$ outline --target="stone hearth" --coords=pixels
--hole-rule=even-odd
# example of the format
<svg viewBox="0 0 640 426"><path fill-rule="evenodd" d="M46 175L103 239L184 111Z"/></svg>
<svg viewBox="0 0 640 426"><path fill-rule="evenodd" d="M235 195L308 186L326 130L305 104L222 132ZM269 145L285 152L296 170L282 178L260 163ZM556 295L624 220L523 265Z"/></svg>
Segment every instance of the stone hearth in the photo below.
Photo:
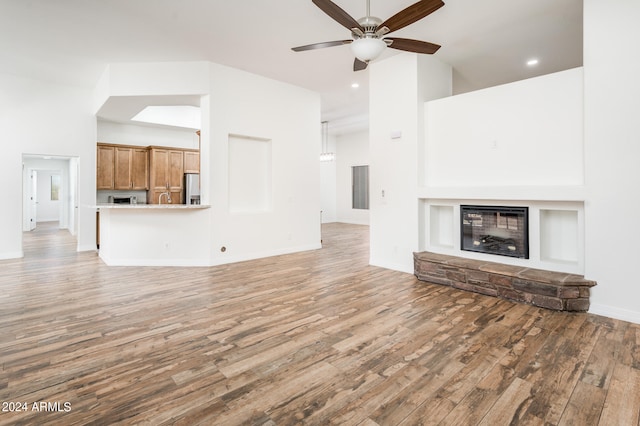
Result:
<svg viewBox="0 0 640 426"><path fill-rule="evenodd" d="M590 288L596 285L595 281L587 280L582 276L578 275L516 266L427 252L414 253L414 273L419 280L449 286L456 288L559 311L576 311L583 312L589 309Z"/></svg>

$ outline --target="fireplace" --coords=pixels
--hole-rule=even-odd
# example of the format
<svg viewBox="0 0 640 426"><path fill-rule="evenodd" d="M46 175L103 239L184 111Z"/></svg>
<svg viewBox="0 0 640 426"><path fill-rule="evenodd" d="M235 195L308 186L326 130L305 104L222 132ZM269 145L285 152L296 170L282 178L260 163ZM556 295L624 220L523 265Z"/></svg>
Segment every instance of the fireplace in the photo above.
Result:
<svg viewBox="0 0 640 426"><path fill-rule="evenodd" d="M483 206L461 205L461 222L461 250L484 253L520 258L529 259L528 230L528 207Z"/></svg>

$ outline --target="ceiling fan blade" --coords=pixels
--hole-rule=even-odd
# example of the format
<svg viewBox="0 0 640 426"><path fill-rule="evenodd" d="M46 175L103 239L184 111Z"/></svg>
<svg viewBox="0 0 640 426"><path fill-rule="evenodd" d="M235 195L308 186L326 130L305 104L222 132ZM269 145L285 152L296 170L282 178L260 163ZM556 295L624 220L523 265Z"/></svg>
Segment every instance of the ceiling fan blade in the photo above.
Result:
<svg viewBox="0 0 640 426"><path fill-rule="evenodd" d="M395 49L400 50L411 52L427 54L432 54L436 52L441 46L436 44L431 43L417 40L400 38L394 38L388 37L384 39L392 42L388 47Z"/></svg>
<svg viewBox="0 0 640 426"><path fill-rule="evenodd" d="M325 42L316 43L308 45L295 47L291 49L297 53L298 52L317 49L349 44L354 40L344 40Z"/></svg>
<svg viewBox="0 0 640 426"><path fill-rule="evenodd" d="M359 71L364 70L366 69L368 65L366 62L362 61L357 58L355 58L353 68L354 71Z"/></svg>
<svg viewBox="0 0 640 426"><path fill-rule="evenodd" d="M348 14L342 9L330 0L312 0L313 3L324 12L337 22L346 28L350 30L353 28L356 28L364 32L364 30L360 24L352 17Z"/></svg>
<svg viewBox="0 0 640 426"><path fill-rule="evenodd" d="M406 8L388 19L378 26L378 28L388 27L389 31L388 32L396 31L421 19L434 12L444 5L443 0L422 0Z"/></svg>

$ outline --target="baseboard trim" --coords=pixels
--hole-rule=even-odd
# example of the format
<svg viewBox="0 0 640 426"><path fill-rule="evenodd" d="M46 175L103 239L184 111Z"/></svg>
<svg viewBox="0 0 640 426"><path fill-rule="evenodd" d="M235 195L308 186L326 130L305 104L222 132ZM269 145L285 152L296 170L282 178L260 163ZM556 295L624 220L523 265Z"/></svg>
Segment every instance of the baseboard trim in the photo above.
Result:
<svg viewBox="0 0 640 426"><path fill-rule="evenodd" d="M592 303L590 306L589 313L603 316L615 319L631 322L636 324L640 324L640 311L634 311L626 309L614 307L606 305Z"/></svg>
<svg viewBox="0 0 640 426"><path fill-rule="evenodd" d="M408 266L403 264L399 264L381 261L370 257L369 263L371 266L375 266L396 271L410 274L414 274L414 270L413 265Z"/></svg>
<svg viewBox="0 0 640 426"><path fill-rule="evenodd" d="M24 252L22 251L18 251L16 252L0 253L0 260L6 260L23 258L24 256Z"/></svg>
<svg viewBox="0 0 640 426"><path fill-rule="evenodd" d="M152 267L162 266L171 267L206 267L210 266L207 259L115 259L104 256L99 256L107 266L129 266Z"/></svg>
<svg viewBox="0 0 640 426"><path fill-rule="evenodd" d="M224 257L216 257L211 260L210 266L215 266L240 262L271 257L307 251L321 249L323 245L319 244L312 244L301 246L269 251L243 254L243 255Z"/></svg>

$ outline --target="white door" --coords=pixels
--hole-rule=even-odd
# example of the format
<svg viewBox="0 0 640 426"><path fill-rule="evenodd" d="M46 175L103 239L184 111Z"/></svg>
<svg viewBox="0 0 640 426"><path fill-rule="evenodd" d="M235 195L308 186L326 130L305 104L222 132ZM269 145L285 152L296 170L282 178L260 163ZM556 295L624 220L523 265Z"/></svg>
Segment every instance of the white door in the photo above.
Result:
<svg viewBox="0 0 640 426"><path fill-rule="evenodd" d="M30 174L31 182L31 187L29 205L29 230L32 230L36 228L37 218L37 171L32 170Z"/></svg>
<svg viewBox="0 0 640 426"><path fill-rule="evenodd" d="M78 162L76 158L69 159L69 179L70 191L71 199L70 197L69 229L73 236L77 235L77 231L78 195L78 187L77 183L78 169Z"/></svg>

